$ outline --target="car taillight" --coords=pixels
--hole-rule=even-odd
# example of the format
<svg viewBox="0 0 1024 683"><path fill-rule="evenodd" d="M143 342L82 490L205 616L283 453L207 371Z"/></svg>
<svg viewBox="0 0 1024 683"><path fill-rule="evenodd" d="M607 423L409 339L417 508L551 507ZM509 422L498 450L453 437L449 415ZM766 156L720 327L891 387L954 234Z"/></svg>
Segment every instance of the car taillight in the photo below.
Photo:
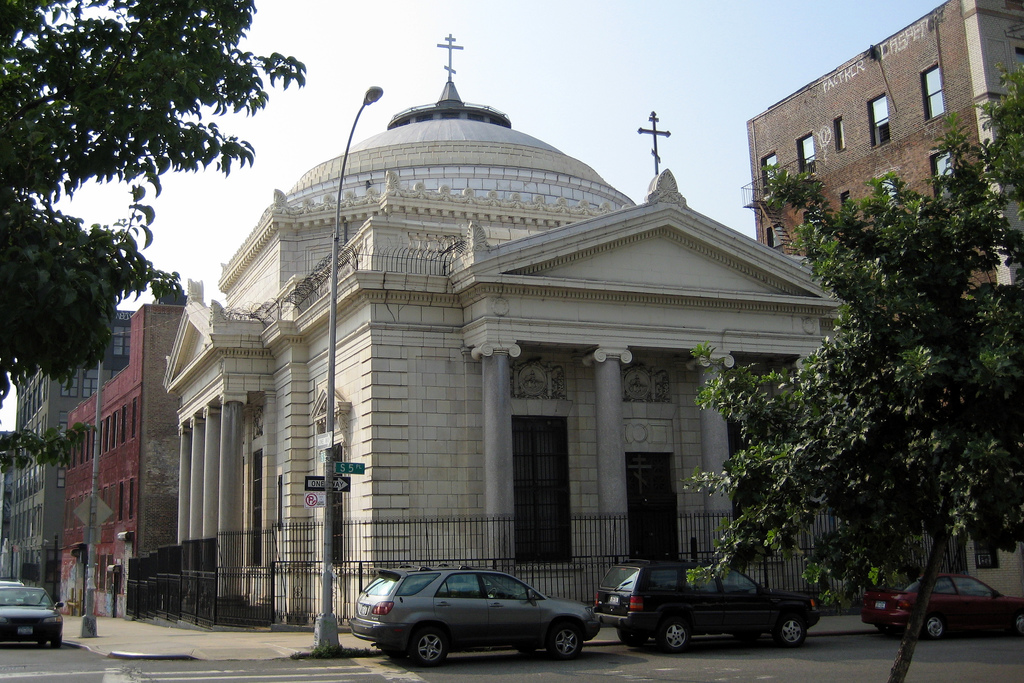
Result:
<svg viewBox="0 0 1024 683"><path fill-rule="evenodd" d="M913 606L912 602L902 599L897 601L896 605L898 609L907 610L911 610Z"/></svg>
<svg viewBox="0 0 1024 683"><path fill-rule="evenodd" d="M644 604L642 596L630 596L629 611L637 611L641 612L644 611Z"/></svg>
<svg viewBox="0 0 1024 683"><path fill-rule="evenodd" d="M600 593L596 591L594 601L594 606L595 608L599 606L600 600Z"/></svg>
<svg viewBox="0 0 1024 683"><path fill-rule="evenodd" d="M395 603L391 601L385 601L376 604L372 610L372 614L380 616L389 614L392 609Z"/></svg>

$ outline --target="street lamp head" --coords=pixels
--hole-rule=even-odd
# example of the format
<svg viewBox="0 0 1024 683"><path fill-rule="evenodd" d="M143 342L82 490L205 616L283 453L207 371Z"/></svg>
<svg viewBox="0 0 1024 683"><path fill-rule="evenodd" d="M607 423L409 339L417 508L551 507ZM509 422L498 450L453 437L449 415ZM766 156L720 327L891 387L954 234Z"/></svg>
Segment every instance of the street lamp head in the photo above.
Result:
<svg viewBox="0 0 1024 683"><path fill-rule="evenodd" d="M364 106L369 105L379 100L383 94L383 89L377 86L371 86L366 92L364 99Z"/></svg>

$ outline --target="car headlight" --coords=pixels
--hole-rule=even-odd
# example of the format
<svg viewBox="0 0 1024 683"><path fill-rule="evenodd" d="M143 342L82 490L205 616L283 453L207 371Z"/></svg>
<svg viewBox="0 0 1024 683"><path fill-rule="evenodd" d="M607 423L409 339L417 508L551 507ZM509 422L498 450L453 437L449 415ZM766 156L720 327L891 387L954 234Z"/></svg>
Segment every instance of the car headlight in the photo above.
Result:
<svg viewBox="0 0 1024 683"><path fill-rule="evenodd" d="M0 616L0 624L5 624L9 623L8 620L8 618Z"/></svg>
<svg viewBox="0 0 1024 683"><path fill-rule="evenodd" d="M43 619L43 623L62 623L62 615L56 615Z"/></svg>

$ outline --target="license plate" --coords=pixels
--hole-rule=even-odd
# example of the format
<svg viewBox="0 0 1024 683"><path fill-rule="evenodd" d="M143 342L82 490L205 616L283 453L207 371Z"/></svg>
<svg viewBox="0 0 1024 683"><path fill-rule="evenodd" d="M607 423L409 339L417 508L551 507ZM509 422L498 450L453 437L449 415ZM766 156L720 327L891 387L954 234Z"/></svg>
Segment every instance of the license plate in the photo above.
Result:
<svg viewBox="0 0 1024 683"><path fill-rule="evenodd" d="M619 596L615 595L610 595L608 598L608 604L611 605L618 605L620 601Z"/></svg>
<svg viewBox="0 0 1024 683"><path fill-rule="evenodd" d="M887 608L886 607L886 601L876 601L875 604L875 609L879 609L879 610Z"/></svg>
<svg viewBox="0 0 1024 683"><path fill-rule="evenodd" d="M17 629L17 635L33 635L33 626L19 626Z"/></svg>

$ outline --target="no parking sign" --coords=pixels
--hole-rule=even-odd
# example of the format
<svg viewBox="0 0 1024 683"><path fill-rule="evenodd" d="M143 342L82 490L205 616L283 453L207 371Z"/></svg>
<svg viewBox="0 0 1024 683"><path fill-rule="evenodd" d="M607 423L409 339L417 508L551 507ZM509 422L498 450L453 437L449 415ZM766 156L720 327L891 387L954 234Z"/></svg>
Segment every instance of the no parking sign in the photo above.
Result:
<svg viewBox="0 0 1024 683"><path fill-rule="evenodd" d="M304 503L306 508L312 508L325 507L326 501L326 497L324 493L311 492L307 492L304 497Z"/></svg>

